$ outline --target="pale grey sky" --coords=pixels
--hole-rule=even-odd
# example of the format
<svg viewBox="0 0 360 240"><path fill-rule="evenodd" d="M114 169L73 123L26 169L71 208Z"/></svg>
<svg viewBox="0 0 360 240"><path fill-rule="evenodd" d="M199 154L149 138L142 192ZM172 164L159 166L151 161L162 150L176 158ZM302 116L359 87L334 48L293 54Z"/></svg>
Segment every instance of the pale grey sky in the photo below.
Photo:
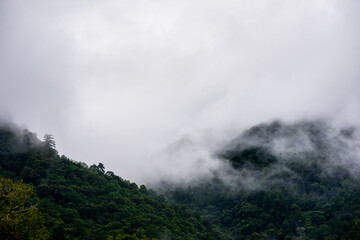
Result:
<svg viewBox="0 0 360 240"><path fill-rule="evenodd" d="M171 173L183 176L199 162L195 158L206 159L209 153L205 150L244 128L270 119L280 119L291 121L298 119L329 118L335 121L356 124L360 121L360 0L260 0L256 1L240 0L207 1L185 0L181 1L157 0L105 0L101 1L77 0L48 1L44 0L0 0L0 113L4 116L10 116L17 124L24 124L41 136L45 133L52 133L56 140L59 152L73 159L91 164L101 162L105 164L106 170L111 170L125 178L141 182L155 175L161 175L168 168L174 168ZM162 150L171 148L178 139L185 139L184 162L163 156ZM197 148L189 147L188 141L193 143Z"/></svg>

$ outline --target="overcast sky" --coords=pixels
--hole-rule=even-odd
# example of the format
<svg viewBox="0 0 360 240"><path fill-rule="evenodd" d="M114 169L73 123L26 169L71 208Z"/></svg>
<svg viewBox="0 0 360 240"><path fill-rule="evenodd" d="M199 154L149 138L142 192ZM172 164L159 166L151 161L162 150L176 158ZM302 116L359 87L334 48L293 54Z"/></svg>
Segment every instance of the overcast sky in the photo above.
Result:
<svg viewBox="0 0 360 240"><path fill-rule="evenodd" d="M90 164L102 162L106 168L127 179L142 182L167 172L184 176L193 169L202 168L198 160L207 161L208 153L205 149L210 148L246 127L273 119L290 121L306 118L329 118L338 122L356 124L360 118L360 0L225 0L219 1L173 0L64 0L58 1L36 0L0 0L0 113L3 118L10 118L18 124L24 124L42 138L44 133L53 133L59 152L75 160ZM185 151L179 158L164 154L180 144Z"/></svg>

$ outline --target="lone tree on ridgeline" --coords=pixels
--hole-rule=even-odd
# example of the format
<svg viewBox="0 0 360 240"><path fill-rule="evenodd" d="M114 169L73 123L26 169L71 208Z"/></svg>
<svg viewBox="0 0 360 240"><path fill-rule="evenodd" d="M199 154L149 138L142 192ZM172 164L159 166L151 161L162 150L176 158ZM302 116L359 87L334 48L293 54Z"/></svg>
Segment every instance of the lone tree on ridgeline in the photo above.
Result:
<svg viewBox="0 0 360 240"><path fill-rule="evenodd" d="M44 137L44 141L45 149L48 155L53 156L57 154L55 141L53 135L49 134L45 134Z"/></svg>

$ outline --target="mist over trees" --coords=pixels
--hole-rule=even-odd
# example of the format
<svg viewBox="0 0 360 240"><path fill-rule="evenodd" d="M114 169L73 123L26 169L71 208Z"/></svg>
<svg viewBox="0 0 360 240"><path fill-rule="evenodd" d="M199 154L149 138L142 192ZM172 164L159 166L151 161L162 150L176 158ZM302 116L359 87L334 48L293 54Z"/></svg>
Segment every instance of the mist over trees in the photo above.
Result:
<svg viewBox="0 0 360 240"><path fill-rule="evenodd" d="M36 135L26 130L14 126L0 126L0 239L90 239L125 240L150 239L219 239L213 230L211 224L205 221L198 215L185 206L167 204L164 199L142 185L138 187L136 183L132 183L117 176L112 171L105 171L105 166L101 163L88 167L85 163L75 162L64 156L59 156L55 148L55 141L52 135L45 135L44 141L37 140ZM31 197L38 200L29 204L27 199Z"/></svg>
<svg viewBox="0 0 360 240"><path fill-rule="evenodd" d="M89 166L84 163L74 161L57 153L53 136L46 134L41 142L35 134L11 124L0 126L0 217L0 239L94 239L105 240L168 239L271 240L283 239L356 240L360 238L360 223L359 130L355 128L338 129L323 121L305 121L288 124L283 122L277 121L254 126L214 151L213 155L222 163L208 175L201 176L183 185L168 179L156 185L152 185L155 191L123 179L105 168L104 164L100 163Z"/></svg>
<svg viewBox="0 0 360 240"><path fill-rule="evenodd" d="M190 0L174 1L120 1L114 0L98 1L70 0L52 1L0 0L0 115L5 116L20 124L25 123L43 139L43 133L55 134L58 151L79 161L96 163L100 161L124 178L143 183L159 168L167 163L166 158L157 165L151 165L142 171L137 171L148 162L150 157L168 144L184 135L207 129L215 129L221 131L239 131L260 122L278 118L289 121L305 118L329 118L337 121L356 124L360 123L360 70L358 66L360 61L360 0L265 0L251 1L247 0L199 1ZM188 171L192 169L191 165L180 170Z"/></svg>
<svg viewBox="0 0 360 240"><path fill-rule="evenodd" d="M360 240L360 13L360 0L243 0L203 1L190 0L172 1L104 1L70 0L52 1L0 0L0 239L125 240Z"/></svg>
<svg viewBox="0 0 360 240"><path fill-rule="evenodd" d="M220 232L223 239L359 239L360 201L360 177L359 132L356 128L337 129L322 121L307 121L290 124L277 121L271 123L257 125L245 131L239 136L231 141L222 149L215 153L228 166L217 170L212 173L212 177L207 176L186 186L176 183L163 183L159 189L170 201L188 205L193 209L201 212L202 216L215 225Z"/></svg>

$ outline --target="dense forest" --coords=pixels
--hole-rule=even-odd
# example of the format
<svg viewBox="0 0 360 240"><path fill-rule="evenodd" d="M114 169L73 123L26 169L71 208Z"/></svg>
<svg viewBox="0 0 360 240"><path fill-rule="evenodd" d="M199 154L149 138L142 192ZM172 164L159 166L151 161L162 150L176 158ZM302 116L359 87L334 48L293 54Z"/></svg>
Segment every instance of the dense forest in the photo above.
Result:
<svg viewBox="0 0 360 240"><path fill-rule="evenodd" d="M108 240L137 239L218 239L209 222L203 221L201 217L184 205L166 203L163 197L157 195L153 192L147 190L145 186L139 186L117 176L112 171L106 171L103 164L87 166L85 163L75 162L64 156L59 156L55 148L55 141L51 135L45 135L44 140L40 141L35 134L27 130L23 130L12 124L0 127L0 239L60 239L100 239Z"/></svg>
<svg viewBox="0 0 360 240"><path fill-rule="evenodd" d="M186 186L165 181L153 191L125 180L110 171L105 171L105 166L101 163L89 166L84 163L74 161L64 156L60 156L56 150L54 138L50 135L45 135L43 141L39 140L35 134L25 129L21 129L13 124L0 125L0 239L102 239L106 240L157 239L221 239L226 240L237 239L283 239L360 240L360 191L359 134L355 128L336 130L323 122L302 122L291 124L275 122L255 126L215 151L214 155L223 163L222 167Z"/></svg>
<svg viewBox="0 0 360 240"><path fill-rule="evenodd" d="M335 130L323 122L303 122L292 124L286 124L279 122L275 122L268 124L261 124L246 131L217 152L218 157L228 164L228 168L214 172L211 178L204 179L191 186L184 187L180 186L174 189L164 184L165 196L173 202L185 204L200 212L203 217L215 225L221 234L221 239L322 239L326 240L345 239L360 239L360 175L359 148L356 129L351 128L340 130Z"/></svg>

